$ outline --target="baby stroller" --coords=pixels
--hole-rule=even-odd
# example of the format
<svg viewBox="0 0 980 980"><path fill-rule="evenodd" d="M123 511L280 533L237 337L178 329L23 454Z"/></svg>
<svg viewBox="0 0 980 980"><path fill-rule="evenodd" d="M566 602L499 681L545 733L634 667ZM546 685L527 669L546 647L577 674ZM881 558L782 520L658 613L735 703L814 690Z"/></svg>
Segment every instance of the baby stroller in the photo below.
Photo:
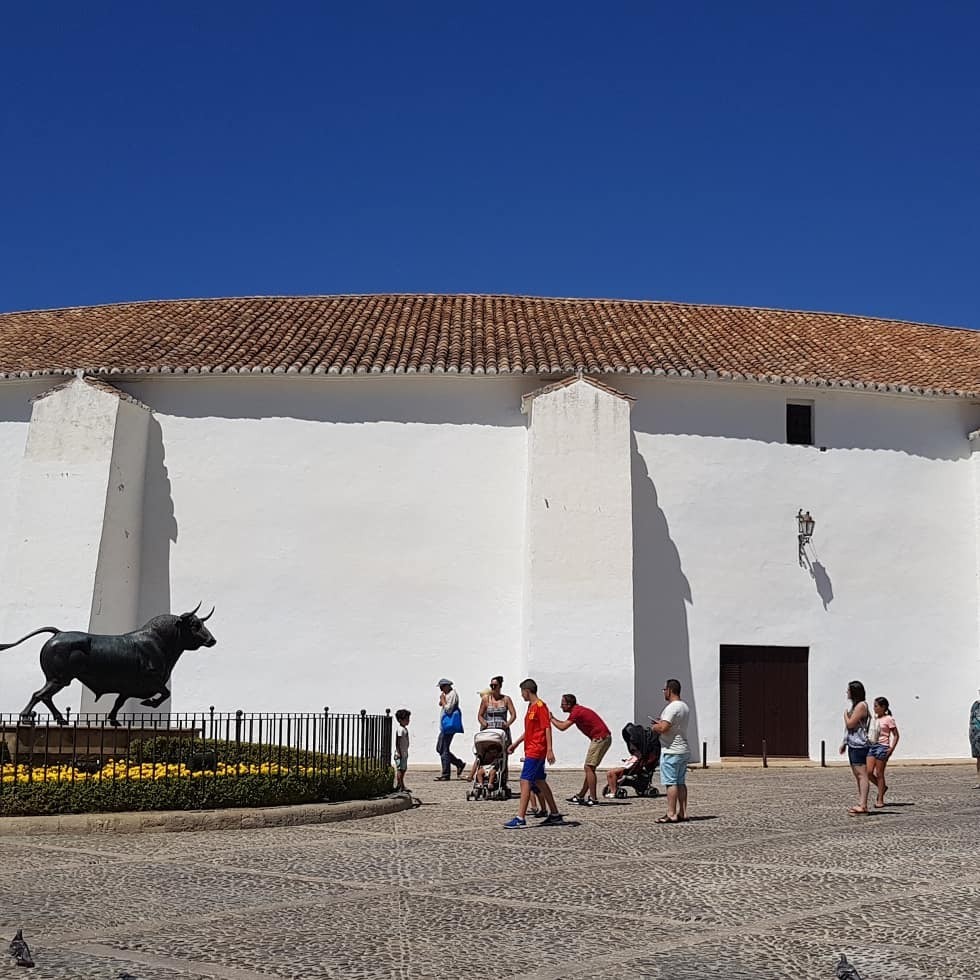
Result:
<svg viewBox="0 0 980 980"><path fill-rule="evenodd" d="M654 773L659 764L661 748L658 736L649 727L637 724L629 723L622 729L622 736L630 754L631 761L617 781L614 797L622 799L627 797L627 787L632 787L638 797L656 797L660 795L658 788L652 785ZM601 791L604 797L609 795L610 791L608 785Z"/></svg>
<svg viewBox="0 0 980 980"><path fill-rule="evenodd" d="M507 783L507 733L502 729L483 729L474 735L474 749L477 760L478 767L474 777L474 786L466 794L466 800L507 800L512 795Z"/></svg>

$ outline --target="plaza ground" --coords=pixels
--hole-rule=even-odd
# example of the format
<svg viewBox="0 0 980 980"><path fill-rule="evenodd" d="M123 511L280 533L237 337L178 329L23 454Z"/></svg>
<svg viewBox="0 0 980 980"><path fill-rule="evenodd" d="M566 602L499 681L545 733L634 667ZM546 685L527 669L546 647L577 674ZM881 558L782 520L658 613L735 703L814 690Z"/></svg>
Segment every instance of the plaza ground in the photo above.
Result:
<svg viewBox="0 0 980 980"><path fill-rule="evenodd" d="M890 807L869 817L847 817L854 782L847 768L709 769L690 773L691 822L676 826L655 825L664 801L637 799L591 808L566 807L578 826L504 831L514 803L466 803L464 782L433 783L431 772L409 770L409 783L424 805L392 816L319 826L207 833L10 837L0 839L3 867L0 883L0 976L24 975L5 954L6 941L22 927L36 959L32 978L130 978L134 980L302 978L525 978L531 980L606 978L832 980L839 953L845 952L866 980L973 980L978 974L977 917L980 906L980 796L972 765L894 767ZM563 798L579 788L575 774L559 773L553 782Z"/></svg>

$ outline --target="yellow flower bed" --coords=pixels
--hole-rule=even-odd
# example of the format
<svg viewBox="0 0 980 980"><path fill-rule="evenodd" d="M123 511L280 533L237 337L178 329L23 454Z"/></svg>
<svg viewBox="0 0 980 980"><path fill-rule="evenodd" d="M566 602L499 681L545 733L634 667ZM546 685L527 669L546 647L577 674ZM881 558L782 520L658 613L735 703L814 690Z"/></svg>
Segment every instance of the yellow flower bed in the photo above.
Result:
<svg viewBox="0 0 980 980"><path fill-rule="evenodd" d="M311 767L288 768L273 762L254 764L239 763L235 764L218 763L214 770L192 770L183 764L165 763L130 764L124 761L112 761L96 772L85 772L68 765L55 765L38 768L8 765L0 766L0 777L3 783L78 782L108 780L143 780L260 775L337 775L342 771L340 766L325 769L315 769Z"/></svg>

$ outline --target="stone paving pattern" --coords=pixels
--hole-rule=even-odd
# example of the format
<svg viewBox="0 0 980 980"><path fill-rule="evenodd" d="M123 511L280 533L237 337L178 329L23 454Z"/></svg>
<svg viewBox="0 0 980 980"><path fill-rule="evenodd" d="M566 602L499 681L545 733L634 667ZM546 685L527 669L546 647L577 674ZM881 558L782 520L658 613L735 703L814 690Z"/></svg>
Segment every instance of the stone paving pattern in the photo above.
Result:
<svg viewBox="0 0 980 980"><path fill-rule="evenodd" d="M567 807L579 826L505 831L501 824L515 812L514 803L466 803L464 782L433 783L431 772L408 773L422 806L407 812L340 824L202 833L12 837L0 839L0 977L138 980L300 978L601 980L629 977L687 980L712 976L729 980L832 980L839 953L844 952L866 980L973 980L980 975L980 794L971 766L893 767L893 805L866 818L847 817L854 782L846 768L692 770L689 778L692 821L678 826L655 825L664 801L634 798L593 808ZM6 955L6 943L22 927L38 966L27 974ZM562 798L579 788L575 774L557 773L552 781Z"/></svg>

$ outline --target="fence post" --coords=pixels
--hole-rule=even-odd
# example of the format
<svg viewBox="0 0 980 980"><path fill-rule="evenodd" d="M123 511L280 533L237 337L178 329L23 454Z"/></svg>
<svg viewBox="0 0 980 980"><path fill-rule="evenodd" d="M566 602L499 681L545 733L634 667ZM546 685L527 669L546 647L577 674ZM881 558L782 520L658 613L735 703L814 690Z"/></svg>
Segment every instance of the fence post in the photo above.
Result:
<svg viewBox="0 0 980 980"><path fill-rule="evenodd" d="M703 740L702 747L702 769L708 769L707 754L707 742Z"/></svg>
<svg viewBox="0 0 980 980"><path fill-rule="evenodd" d="M825 740L821 740L821 767L826 767L826 745Z"/></svg>
<svg viewBox="0 0 980 980"><path fill-rule="evenodd" d="M763 768L768 768L767 750L766 741L764 738L762 741L762 758Z"/></svg>

